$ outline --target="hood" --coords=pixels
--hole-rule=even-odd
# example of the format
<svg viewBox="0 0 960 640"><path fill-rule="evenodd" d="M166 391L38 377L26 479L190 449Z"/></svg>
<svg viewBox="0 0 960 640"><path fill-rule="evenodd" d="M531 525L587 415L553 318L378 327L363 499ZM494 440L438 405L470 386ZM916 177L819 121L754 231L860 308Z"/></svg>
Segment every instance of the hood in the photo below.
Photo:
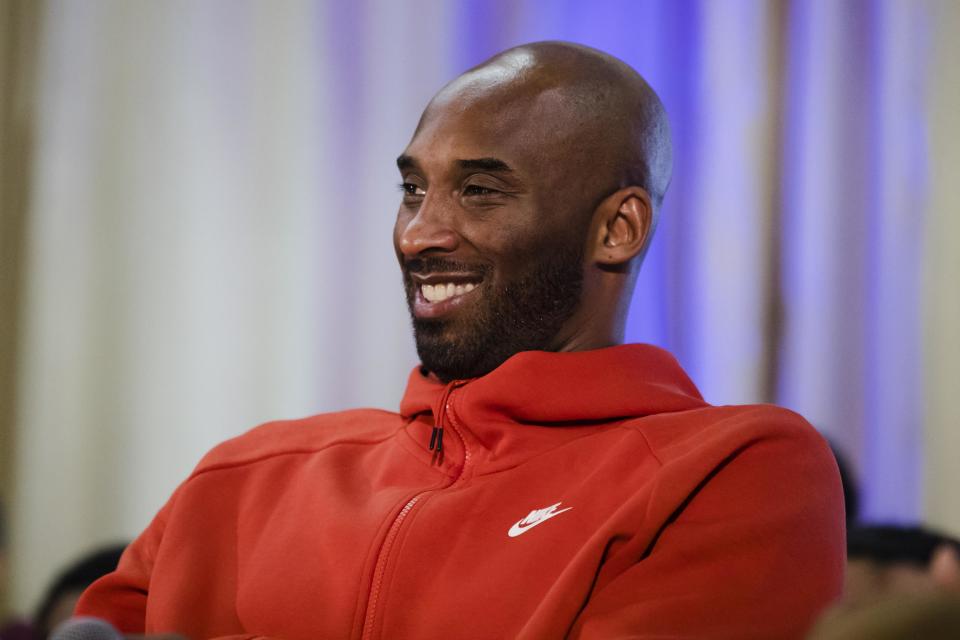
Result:
<svg viewBox="0 0 960 640"><path fill-rule="evenodd" d="M442 403L451 406L459 421L491 454L525 432L524 439L541 430L535 427L570 427L587 426L707 406L698 390L673 356L661 348L644 344L629 344L594 350L575 352L528 351L516 354L486 376L444 385L418 367L411 372L399 411L410 421L438 423ZM430 438L417 435L425 447Z"/></svg>

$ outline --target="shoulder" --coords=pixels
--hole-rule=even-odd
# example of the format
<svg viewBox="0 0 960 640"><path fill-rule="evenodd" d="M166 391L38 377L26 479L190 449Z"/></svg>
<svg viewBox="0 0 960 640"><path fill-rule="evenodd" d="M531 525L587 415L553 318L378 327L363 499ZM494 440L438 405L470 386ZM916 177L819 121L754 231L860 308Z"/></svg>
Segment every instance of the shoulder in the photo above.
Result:
<svg viewBox="0 0 960 640"><path fill-rule="evenodd" d="M788 450L801 457L811 456L817 459L833 461L826 439L798 413L774 405L757 404L732 406L708 406L691 410L659 415L631 422L626 425L642 434L655 457L663 464L699 457L708 457L718 463L750 449L765 448L776 443L777 451Z"/></svg>
<svg viewBox="0 0 960 640"><path fill-rule="evenodd" d="M653 455L661 465L655 480L656 509L663 517L683 512L683 522L742 522L755 524L775 520L779 528L806 527L827 537L843 531L842 491L836 462L826 441L803 417L789 410L770 405L708 407L637 421L633 426L643 435ZM830 542L843 546L834 537Z"/></svg>
<svg viewBox="0 0 960 640"><path fill-rule="evenodd" d="M256 427L237 437L228 440L216 446L201 459L191 477L214 470L251 464L282 455L317 452L344 444L374 444L390 438L405 423L401 415L395 413L373 409L356 409L346 411L316 415L299 419L272 421Z"/></svg>

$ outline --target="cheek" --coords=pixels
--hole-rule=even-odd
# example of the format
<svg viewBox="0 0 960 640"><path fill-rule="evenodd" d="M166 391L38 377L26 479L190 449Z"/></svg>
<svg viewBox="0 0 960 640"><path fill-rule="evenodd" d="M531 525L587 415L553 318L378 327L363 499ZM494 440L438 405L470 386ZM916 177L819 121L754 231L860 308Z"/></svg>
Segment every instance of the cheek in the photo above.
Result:
<svg viewBox="0 0 960 640"><path fill-rule="evenodd" d="M544 224L538 211L519 202L514 202L504 206L485 210L465 211L461 219L460 236L480 253L492 259L508 260L520 253L534 249L541 244L550 232L548 226Z"/></svg>
<svg viewBox="0 0 960 640"><path fill-rule="evenodd" d="M497 252L491 255L496 268L497 278L504 282L524 278L539 269L541 265L559 250L556 244L546 243L541 235L535 233L526 235L517 234L505 239L497 248Z"/></svg>
<svg viewBox="0 0 960 640"><path fill-rule="evenodd" d="M464 234L466 241L471 245L481 259L492 264L494 268L495 277L508 277L512 274L523 270L524 266L537 257L536 234L517 225L500 225L493 229L486 229L484 233Z"/></svg>

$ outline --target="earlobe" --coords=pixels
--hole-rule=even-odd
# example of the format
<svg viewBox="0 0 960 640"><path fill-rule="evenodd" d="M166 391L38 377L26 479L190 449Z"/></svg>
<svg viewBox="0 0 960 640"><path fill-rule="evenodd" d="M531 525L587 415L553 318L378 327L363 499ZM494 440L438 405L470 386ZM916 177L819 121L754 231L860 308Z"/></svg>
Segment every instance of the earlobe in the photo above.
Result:
<svg viewBox="0 0 960 640"><path fill-rule="evenodd" d="M653 226L653 209L649 195L644 189L637 187L628 187L613 194L602 202L598 211L601 224L598 229L599 250L595 258L598 263L611 266L624 264L643 252L647 245Z"/></svg>

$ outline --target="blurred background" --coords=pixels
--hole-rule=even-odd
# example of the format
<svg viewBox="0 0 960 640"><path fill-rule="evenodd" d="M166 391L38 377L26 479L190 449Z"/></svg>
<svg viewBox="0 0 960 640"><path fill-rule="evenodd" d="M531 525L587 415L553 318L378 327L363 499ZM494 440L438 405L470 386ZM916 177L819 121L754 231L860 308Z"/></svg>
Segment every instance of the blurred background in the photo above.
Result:
<svg viewBox="0 0 960 640"><path fill-rule="evenodd" d="M205 0L0 0L0 496L5 512L6 576L0 566L0 607L19 613L34 609L54 572L85 549L136 535L208 448L263 421L364 405L394 409L416 358L391 243L392 223L399 201L395 163L428 99L448 80L503 48L533 40L564 38L618 55L643 73L665 102L676 139L674 177L632 307L628 338L660 344L675 353L711 403L776 402L802 413L846 454L861 485L861 516L869 522L924 523L960 535L960 251L960 3L950 0L608 0L330 0L325 2Z"/></svg>

